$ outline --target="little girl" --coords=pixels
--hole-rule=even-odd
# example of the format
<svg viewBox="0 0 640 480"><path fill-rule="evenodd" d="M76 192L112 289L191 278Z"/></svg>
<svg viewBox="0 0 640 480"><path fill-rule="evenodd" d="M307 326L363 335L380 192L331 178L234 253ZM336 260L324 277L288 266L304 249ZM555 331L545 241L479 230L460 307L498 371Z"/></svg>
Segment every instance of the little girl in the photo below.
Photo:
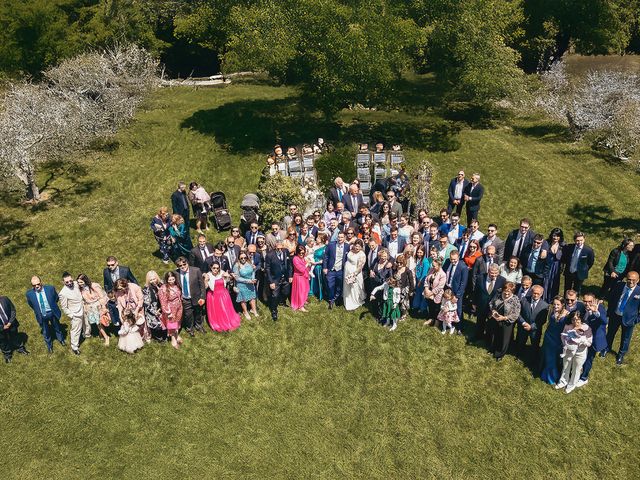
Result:
<svg viewBox="0 0 640 480"><path fill-rule="evenodd" d="M379 300L379 322L384 326L390 326L390 331L393 331L397 328L398 320L401 316L400 304L401 298L401 289L398 285L398 281L392 276L387 279L385 283L373 289L370 298L373 302L376 298L376 293L382 291L381 300Z"/></svg>
<svg viewBox="0 0 640 480"><path fill-rule="evenodd" d="M444 336L448 328L450 334L454 334L455 330L454 323L458 323L459 319L457 313L457 298L455 297L450 289L446 289L443 295L443 302L440 311L437 316L437 320L441 322L441 332Z"/></svg>
<svg viewBox="0 0 640 480"><path fill-rule="evenodd" d="M136 324L136 320L135 315L131 312L126 312L121 320L121 327L118 333L119 335L118 348L132 355L136 351L145 345L139 332L139 328Z"/></svg>

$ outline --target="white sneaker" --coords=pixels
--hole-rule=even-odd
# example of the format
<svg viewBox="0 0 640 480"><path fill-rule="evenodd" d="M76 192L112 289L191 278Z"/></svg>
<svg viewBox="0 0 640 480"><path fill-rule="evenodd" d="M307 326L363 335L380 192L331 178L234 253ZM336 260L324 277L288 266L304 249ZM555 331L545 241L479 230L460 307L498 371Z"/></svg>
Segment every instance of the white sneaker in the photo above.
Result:
<svg viewBox="0 0 640 480"><path fill-rule="evenodd" d="M455 327L451 327L449 331L449 334L452 335L456 332L456 331Z"/></svg>
<svg viewBox="0 0 640 480"><path fill-rule="evenodd" d="M581 380L581 379L575 384L576 388L579 388L587 384L588 383L588 379L586 380Z"/></svg>
<svg viewBox="0 0 640 480"><path fill-rule="evenodd" d="M396 330L398 325L397 322L394 322L389 330L389 331L393 331Z"/></svg>
<svg viewBox="0 0 640 480"><path fill-rule="evenodd" d="M570 386L566 388L565 393L569 394L570 393L577 387L574 386Z"/></svg>
<svg viewBox="0 0 640 480"><path fill-rule="evenodd" d="M565 383L559 383L555 385L555 389L558 390L565 388L567 384Z"/></svg>
<svg viewBox="0 0 640 480"><path fill-rule="evenodd" d="M446 329L442 329L441 332L442 335L445 335L446 333Z"/></svg>

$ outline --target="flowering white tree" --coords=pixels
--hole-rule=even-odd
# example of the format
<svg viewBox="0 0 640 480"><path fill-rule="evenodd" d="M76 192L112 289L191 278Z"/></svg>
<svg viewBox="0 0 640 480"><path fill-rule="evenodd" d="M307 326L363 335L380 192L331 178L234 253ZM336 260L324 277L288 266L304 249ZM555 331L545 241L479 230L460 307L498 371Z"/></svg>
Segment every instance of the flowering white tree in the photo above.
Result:
<svg viewBox="0 0 640 480"><path fill-rule="evenodd" d="M640 144L640 77L633 73L606 71L590 71L583 79L572 81L568 78L564 64L558 61L549 71L541 75L543 86L542 90L535 98L535 104L553 117L567 123L577 140L589 134L598 145L610 151L617 159L628 160L636 153Z"/></svg>
<svg viewBox="0 0 640 480"><path fill-rule="evenodd" d="M99 53L84 54L68 60L44 73L45 81L41 84L22 83L11 85L5 96L0 113L0 176L18 178L26 188L28 197L36 201L40 199L40 194L36 181L37 164L53 159L62 158L72 152L85 149L94 138L114 133L123 123L130 119L147 92L157 84L157 61L144 50L134 46L126 46Z"/></svg>

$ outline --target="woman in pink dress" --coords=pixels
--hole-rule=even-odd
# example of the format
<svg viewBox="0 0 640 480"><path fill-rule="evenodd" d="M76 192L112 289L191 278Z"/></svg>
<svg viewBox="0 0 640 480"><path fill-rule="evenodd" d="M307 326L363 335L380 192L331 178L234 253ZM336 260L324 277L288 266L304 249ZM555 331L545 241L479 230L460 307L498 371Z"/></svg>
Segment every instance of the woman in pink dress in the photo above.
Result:
<svg viewBox="0 0 640 480"><path fill-rule="evenodd" d="M179 335L183 313L182 300L182 294L177 275L174 271L170 271L165 274L164 280L164 284L158 288L158 297L162 311L161 321L166 329L168 335L171 339L171 343L174 348L179 349L179 345L183 343L182 339Z"/></svg>
<svg viewBox="0 0 640 480"><path fill-rule="evenodd" d="M211 272L206 275L206 282L208 290L206 297L206 309L208 322L212 330L219 332L235 330L239 327L241 322L240 315L235 311L232 300L226 287L227 281L230 277L228 273L220 271L220 265L214 262L211 266Z"/></svg>
<svg viewBox="0 0 640 480"><path fill-rule="evenodd" d="M307 303L310 288L309 275L309 271L307 263L305 259L306 253L306 248L302 245L298 245L296 248L295 255L293 258L293 277L291 295L291 308L294 310L299 310L306 313L308 311L304 308L306 301Z"/></svg>

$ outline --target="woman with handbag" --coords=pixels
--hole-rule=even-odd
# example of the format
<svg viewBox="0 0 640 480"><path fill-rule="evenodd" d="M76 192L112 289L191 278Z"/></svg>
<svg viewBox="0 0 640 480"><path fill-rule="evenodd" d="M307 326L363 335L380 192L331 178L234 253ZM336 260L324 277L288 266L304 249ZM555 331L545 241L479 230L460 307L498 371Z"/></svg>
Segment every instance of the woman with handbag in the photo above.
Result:
<svg viewBox="0 0 640 480"><path fill-rule="evenodd" d="M427 300L429 319L424 322L423 326L430 326L436 321L440 310L440 306L446 283L446 273L442 270L440 261L437 257L432 259L431 267L425 278L424 283L423 295Z"/></svg>
<svg viewBox="0 0 640 480"><path fill-rule="evenodd" d="M124 318L125 313L131 312L135 318L135 322L142 338L148 343L150 342L150 334L146 324L144 313L144 304L142 290L137 284L131 283L123 278L119 278L115 283L114 288L118 310L121 319Z"/></svg>
<svg viewBox="0 0 640 480"><path fill-rule="evenodd" d="M103 338L104 346L109 346L109 337L105 331L105 322L107 327L110 323L110 319L108 319L108 311L106 306L108 299L104 291L100 285L91 281L85 274L79 274L76 280L79 288L82 295L85 315L86 319L90 325L94 325L98 328L99 335Z"/></svg>
<svg viewBox="0 0 640 480"><path fill-rule="evenodd" d="M501 360L507 352L511 341L512 341L514 325L519 317L521 308L521 304L519 299L515 294L516 285L510 281L505 283L501 291L500 295L496 295L490 302L489 307L491 313L489 322L490 350L497 362Z"/></svg>
<svg viewBox="0 0 640 480"><path fill-rule="evenodd" d="M183 343L182 339L179 335L183 314L182 297L182 292L179 283L178 273L170 271L165 274L164 280L164 284L158 287L158 297L161 310L161 320L164 327L167 331L168 336L171 338L171 344L175 349L179 349L179 345Z"/></svg>

